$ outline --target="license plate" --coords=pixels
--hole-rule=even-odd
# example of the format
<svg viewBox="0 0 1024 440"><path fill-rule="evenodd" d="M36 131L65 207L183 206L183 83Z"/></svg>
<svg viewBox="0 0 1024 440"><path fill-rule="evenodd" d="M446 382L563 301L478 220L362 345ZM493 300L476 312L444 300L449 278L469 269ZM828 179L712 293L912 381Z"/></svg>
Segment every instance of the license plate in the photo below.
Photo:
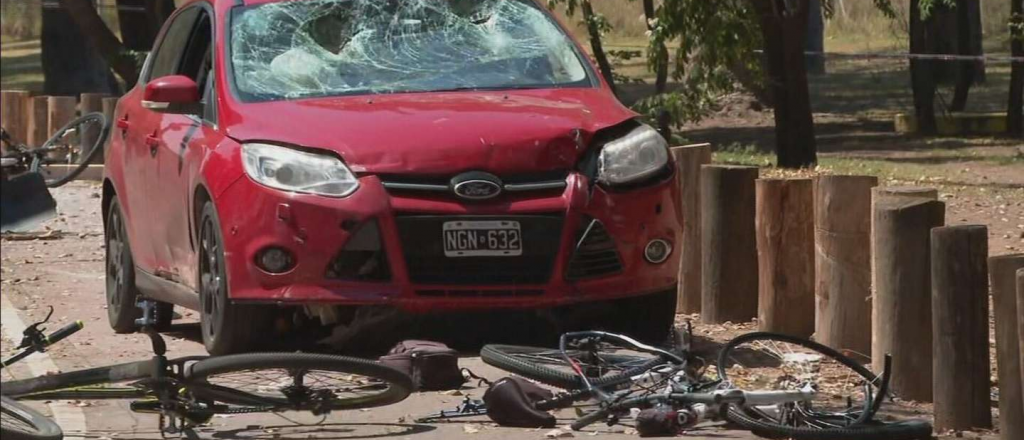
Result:
<svg viewBox="0 0 1024 440"><path fill-rule="evenodd" d="M522 256L522 242L520 224L516 221L452 221L443 223L443 240L446 257L501 256Z"/></svg>

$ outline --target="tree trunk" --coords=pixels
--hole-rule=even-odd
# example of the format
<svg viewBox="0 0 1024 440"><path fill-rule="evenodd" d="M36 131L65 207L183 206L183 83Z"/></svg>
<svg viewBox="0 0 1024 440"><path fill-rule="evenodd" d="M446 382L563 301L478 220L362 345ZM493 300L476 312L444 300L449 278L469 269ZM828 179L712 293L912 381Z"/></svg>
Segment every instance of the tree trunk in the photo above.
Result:
<svg viewBox="0 0 1024 440"><path fill-rule="evenodd" d="M664 93L667 87L669 52L664 42L659 42L654 50L657 51L655 91L658 94ZM643 4L648 30L653 31L655 27L651 24L656 17L656 12L654 0L643 0Z"/></svg>
<svg viewBox="0 0 1024 440"><path fill-rule="evenodd" d="M765 54L768 60L768 77L774 102L777 165L784 168L797 168L810 167L816 164L816 144L807 78L804 50L808 17L808 0L796 0L794 6L787 6L790 2L783 0L762 1L754 0L753 4L760 16L765 45Z"/></svg>
<svg viewBox="0 0 1024 440"><path fill-rule="evenodd" d="M581 3L581 8L584 20L586 24L590 39L593 55L598 65L605 80L613 92L617 94L613 73L613 69L603 48L601 32L596 19L590 0L583 0Z"/></svg>
<svg viewBox="0 0 1024 440"><path fill-rule="evenodd" d="M1011 136L1024 137L1024 62L1012 62L1007 121L1008 132ZM1014 16L1018 17L1017 21L1018 26L1014 28L1012 35L1011 52L1013 57L1024 57L1024 31L1020 30L1024 23L1024 0L1011 0L1011 8Z"/></svg>
<svg viewBox="0 0 1024 440"><path fill-rule="evenodd" d="M822 0L810 0L808 4L808 9L807 33L804 47L807 52L824 52L824 33L825 27L822 4ZM806 67L809 74L816 75L824 75L826 71L825 59L823 55L816 54L806 56Z"/></svg>
<svg viewBox="0 0 1024 440"><path fill-rule="evenodd" d="M44 93L49 95L76 96L84 92L118 93L118 86L108 66L94 44L89 41L75 24L76 18L71 11L62 7L45 5L42 9L41 59L44 78ZM95 13L90 0L84 0L87 8Z"/></svg>
<svg viewBox="0 0 1024 440"><path fill-rule="evenodd" d="M90 0L59 0L61 5L71 17L83 35L107 62L112 70L131 88L137 82L139 73L136 61L131 57L126 55L126 50L122 43L104 23Z"/></svg>
<svg viewBox="0 0 1024 440"><path fill-rule="evenodd" d="M980 18L980 6L977 0L958 0L955 11L957 22L957 54L962 55L981 55L976 53L972 28L972 21L976 18ZM956 83L953 101L950 106L950 112L963 112L966 108L970 89L976 82L978 72L982 65L977 62L959 61L957 65Z"/></svg>
<svg viewBox="0 0 1024 440"><path fill-rule="evenodd" d="M933 69L934 62L930 60L911 59L910 64L912 88L917 126L917 130L920 134L929 135L934 135L937 131L934 103L936 91L936 80ZM930 52L928 40L930 36L920 10L920 0L910 0L910 53L915 54L926 54Z"/></svg>

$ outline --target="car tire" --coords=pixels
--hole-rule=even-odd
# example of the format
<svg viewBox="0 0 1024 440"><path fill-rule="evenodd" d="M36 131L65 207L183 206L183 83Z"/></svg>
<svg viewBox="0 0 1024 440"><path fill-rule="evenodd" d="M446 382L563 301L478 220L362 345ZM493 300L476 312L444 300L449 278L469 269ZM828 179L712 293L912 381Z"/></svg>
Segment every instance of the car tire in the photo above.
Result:
<svg viewBox="0 0 1024 440"><path fill-rule="evenodd" d="M202 208L199 226L199 268L200 314L203 344L209 353L216 356L250 351L256 348L256 342L261 336L261 327L270 322L265 307L251 305L233 304L230 300L221 229L216 210L212 202L207 202Z"/></svg>
<svg viewBox="0 0 1024 440"><path fill-rule="evenodd" d="M118 202L115 198L108 208L104 233L105 241L106 302L109 325L117 333L131 333L139 330L135 320L142 316L142 310L136 305L140 295L135 283L135 267L125 226L123 213ZM156 317L158 323L154 326L158 331L168 328L173 317L173 304L157 302Z"/></svg>

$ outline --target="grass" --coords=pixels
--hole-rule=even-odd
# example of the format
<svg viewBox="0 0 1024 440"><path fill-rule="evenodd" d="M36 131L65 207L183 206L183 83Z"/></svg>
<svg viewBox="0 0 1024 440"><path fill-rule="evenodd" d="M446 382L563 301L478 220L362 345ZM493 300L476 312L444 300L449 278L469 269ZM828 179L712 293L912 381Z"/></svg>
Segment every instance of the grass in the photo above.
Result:
<svg viewBox="0 0 1024 440"><path fill-rule="evenodd" d="M968 162L1002 166L1024 166L1024 152L1013 155L995 155L975 150L959 150L940 148L915 151L914 159L895 157L879 157L868 154L834 153L819 154L818 168L813 172L846 175L869 175L878 177L882 182L925 182L936 185L957 185L955 177L949 174L948 170L935 165L946 163L964 163ZM716 150L712 156L715 163L763 167L767 176L789 175L802 173L779 169L774 167L775 158L773 153L766 152L751 144L732 144Z"/></svg>

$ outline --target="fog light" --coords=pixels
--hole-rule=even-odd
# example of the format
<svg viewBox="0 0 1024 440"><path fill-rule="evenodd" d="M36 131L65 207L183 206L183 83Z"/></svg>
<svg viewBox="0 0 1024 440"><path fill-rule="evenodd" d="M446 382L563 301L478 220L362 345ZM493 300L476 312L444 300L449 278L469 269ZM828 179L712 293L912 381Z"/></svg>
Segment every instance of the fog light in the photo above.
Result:
<svg viewBox="0 0 1024 440"><path fill-rule="evenodd" d="M294 259L292 255L288 250L278 247L267 247L257 253L256 264L262 269L270 273L276 274L285 272L293 267L294 263Z"/></svg>
<svg viewBox="0 0 1024 440"><path fill-rule="evenodd" d="M671 255L672 249L671 244L664 240L657 239L649 242L646 247L644 253L645 259L650 262L656 264L664 262Z"/></svg>

